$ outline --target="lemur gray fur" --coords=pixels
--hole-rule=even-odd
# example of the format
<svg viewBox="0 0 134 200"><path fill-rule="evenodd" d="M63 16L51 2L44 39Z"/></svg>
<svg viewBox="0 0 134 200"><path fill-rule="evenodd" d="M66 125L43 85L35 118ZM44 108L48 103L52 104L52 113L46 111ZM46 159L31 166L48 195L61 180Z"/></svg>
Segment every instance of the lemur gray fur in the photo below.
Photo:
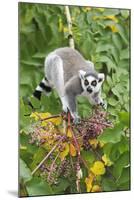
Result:
<svg viewBox="0 0 134 200"><path fill-rule="evenodd" d="M39 99L40 99L42 91L46 93L44 94L49 94L47 93L51 92L52 88L56 89L62 103L62 107L65 112L69 109L71 115L76 123L79 121L79 117L77 113L76 98L78 95L82 95L87 97L92 105L100 105L104 107L106 106L101 96L101 87L104 80L104 74L102 73L97 73L92 62L85 60L81 54L78 51L68 47L63 47L65 48L59 48L50 53L46 58L44 64L44 71L45 77L40 83L37 87L33 95Z"/></svg>

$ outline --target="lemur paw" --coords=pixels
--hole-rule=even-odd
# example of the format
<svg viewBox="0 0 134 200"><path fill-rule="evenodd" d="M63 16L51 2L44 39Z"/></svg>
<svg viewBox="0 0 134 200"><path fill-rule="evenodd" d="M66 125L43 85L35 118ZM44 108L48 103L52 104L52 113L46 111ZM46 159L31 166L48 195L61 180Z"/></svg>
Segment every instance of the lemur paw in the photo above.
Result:
<svg viewBox="0 0 134 200"><path fill-rule="evenodd" d="M79 124L81 122L81 118L78 116L74 118L73 121L74 124Z"/></svg>
<svg viewBox="0 0 134 200"><path fill-rule="evenodd" d="M102 103L101 101L99 105L103 107L101 108L104 108L106 111L107 107L107 103L103 101Z"/></svg>

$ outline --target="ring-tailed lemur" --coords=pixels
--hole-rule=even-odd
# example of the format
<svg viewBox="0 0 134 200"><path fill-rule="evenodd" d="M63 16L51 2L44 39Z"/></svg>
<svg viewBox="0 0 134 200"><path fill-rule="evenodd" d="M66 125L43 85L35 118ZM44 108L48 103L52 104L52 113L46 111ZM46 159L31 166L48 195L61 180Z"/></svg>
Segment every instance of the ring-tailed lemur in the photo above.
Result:
<svg viewBox="0 0 134 200"><path fill-rule="evenodd" d="M37 87L33 95L39 99L40 99L42 91L43 92L47 93L51 92L52 88L55 88L60 98L62 103L63 109L66 113L69 108L69 110L73 118L76 123L79 121L79 117L77 113L76 102L76 98L79 94L80 95L86 96L89 100L91 104L98 105L105 107L105 105L101 97L101 86L104 80L104 74L102 73L97 73L94 68L94 64L92 62L85 60L81 54L78 51L68 47L63 47L65 48L59 48L52 52L46 57L44 65L45 67L44 72L45 70L45 77L40 83Z"/></svg>

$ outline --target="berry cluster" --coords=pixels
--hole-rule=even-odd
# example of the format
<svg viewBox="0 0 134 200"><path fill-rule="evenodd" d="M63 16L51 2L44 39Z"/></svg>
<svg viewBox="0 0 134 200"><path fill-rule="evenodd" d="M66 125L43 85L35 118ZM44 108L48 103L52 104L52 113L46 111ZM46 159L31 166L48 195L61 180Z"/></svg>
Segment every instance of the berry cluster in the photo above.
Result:
<svg viewBox="0 0 134 200"><path fill-rule="evenodd" d="M47 167L43 164L40 168L41 173L40 174L41 177L51 185L52 184L57 184L58 183L58 179L59 175L57 170L58 166L55 162L53 166L51 170L49 165L48 167L47 165Z"/></svg>
<svg viewBox="0 0 134 200"><path fill-rule="evenodd" d="M99 110L96 110L92 117L88 119L84 120L82 120L80 124L76 125L76 128L82 137L83 139L83 147L85 150L89 150L91 146L90 147L89 140L90 139L98 138L96 137L101 134L104 130L104 129L108 127L112 127L112 124L108 119L107 113Z"/></svg>
<svg viewBox="0 0 134 200"><path fill-rule="evenodd" d="M58 172L60 176L69 177L71 173L71 166L69 160L65 159L61 162L61 163L59 167Z"/></svg>
<svg viewBox="0 0 134 200"><path fill-rule="evenodd" d="M65 123L59 126L56 125L51 121L44 122L34 123L29 134L31 144L35 144L44 148L48 153L47 155L49 155L41 166L39 166L40 172L40 176L46 181L50 184L58 184L59 177L72 177L72 167L76 174L75 179L77 176L76 184L79 192L79 181L82 176L82 172L80 167L81 163L80 164L81 160L76 161L74 158L70 165L70 159L69 161L67 155L74 156L80 155L79 153L71 154L72 150L70 144L73 144L73 151L79 152L81 149L88 150L92 147L91 140L96 138L103 132L106 127L112 127L112 123L108 119L107 113L100 110L96 110L91 117L87 119L82 119L79 124L72 124L74 123L69 124L69 120L67 116L64 115L62 116ZM73 134L68 135L67 126L71 125L71 130Z"/></svg>
<svg viewBox="0 0 134 200"><path fill-rule="evenodd" d="M39 124L34 124L32 130L31 132L30 130L29 137L30 135L29 143L32 144L37 144L35 145L40 146L44 144L47 144L47 146L51 146L55 144L54 143L58 141L59 141L62 137L64 141L65 140L65 136L60 133L50 121L48 124L47 122L47 126L42 126Z"/></svg>

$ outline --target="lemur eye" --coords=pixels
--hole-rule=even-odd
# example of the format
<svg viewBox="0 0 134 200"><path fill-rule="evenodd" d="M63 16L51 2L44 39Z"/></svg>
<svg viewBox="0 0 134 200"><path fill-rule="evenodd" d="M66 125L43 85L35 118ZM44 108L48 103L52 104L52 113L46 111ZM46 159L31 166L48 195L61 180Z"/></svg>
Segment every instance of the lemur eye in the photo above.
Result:
<svg viewBox="0 0 134 200"><path fill-rule="evenodd" d="M97 81L95 80L91 82L91 85L95 87L97 85Z"/></svg>
<svg viewBox="0 0 134 200"><path fill-rule="evenodd" d="M89 85L89 83L87 79L86 78L84 82L85 86Z"/></svg>
<svg viewBox="0 0 134 200"><path fill-rule="evenodd" d="M98 82L102 82L102 78L101 77L98 81Z"/></svg>

